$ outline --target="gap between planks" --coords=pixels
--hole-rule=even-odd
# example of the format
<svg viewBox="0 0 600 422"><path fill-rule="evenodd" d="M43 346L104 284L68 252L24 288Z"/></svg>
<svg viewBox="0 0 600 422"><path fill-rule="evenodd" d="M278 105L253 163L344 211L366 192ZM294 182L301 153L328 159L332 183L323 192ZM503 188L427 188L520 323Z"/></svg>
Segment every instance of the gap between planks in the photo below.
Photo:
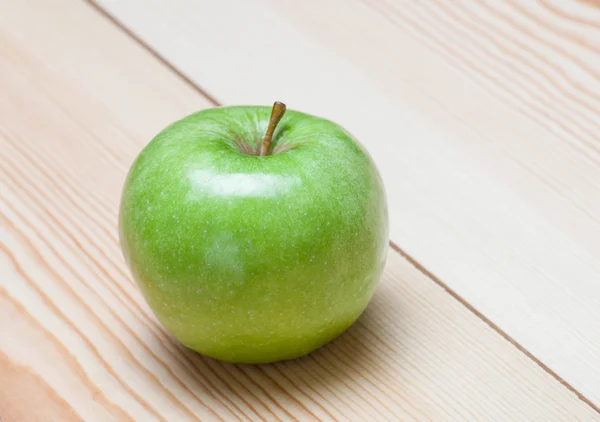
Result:
<svg viewBox="0 0 600 422"><path fill-rule="evenodd" d="M559 382L566 388L573 393L582 401L589 406L595 411L600 414L600 407L595 404L576 389L557 373L536 357L528 350L483 314L440 279L428 270L415 259L396 244L390 240L390 246L393 250L404 258L421 273L434 283L444 289L449 295L460 303L473 314L515 347L537 365ZM188 85L192 89L204 97L215 106L222 106L223 104L207 91L192 80L160 54L152 47L111 14L93 0L83 0L111 23L141 46L151 55ZM592 2L593 6L600 4Z"/></svg>

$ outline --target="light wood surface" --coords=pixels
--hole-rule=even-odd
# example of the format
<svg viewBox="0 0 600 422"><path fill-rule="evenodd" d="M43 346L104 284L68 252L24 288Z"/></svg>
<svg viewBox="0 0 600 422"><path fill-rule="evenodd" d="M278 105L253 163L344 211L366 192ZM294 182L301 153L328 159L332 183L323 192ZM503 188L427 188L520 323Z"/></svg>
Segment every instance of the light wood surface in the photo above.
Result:
<svg viewBox="0 0 600 422"><path fill-rule="evenodd" d="M179 1L167 4L158 0L99 1L101 5L173 65L223 103L268 103L277 98L291 107L327 116L343 124L368 146L383 174L389 196L392 240L531 353L594 402L600 403L600 122L600 8L588 3L567 0L447 1L338 0L298 2L271 0Z"/></svg>
<svg viewBox="0 0 600 422"><path fill-rule="evenodd" d="M593 319L595 238L573 222L573 231L562 231L560 223L575 217L568 200L555 217L555 202L548 202L548 215L535 208L542 195L528 178L529 196L516 190L523 175L500 172L511 161L497 151L501 148L519 147L512 153L544 165L542 158L526 154L527 143L538 140L532 134L505 145L509 137L484 139L470 133L474 129L465 123L465 129L441 112L437 113L424 94L414 93L415 104L393 91L385 102L412 117L381 115L381 127L362 137L387 173L395 241L417 253L420 264L391 248L386 272L372 303L358 323L336 341L306 358L268 366L229 365L199 356L174 342L150 312L129 275L119 250L116 222L118 199L127 168L142 147L163 126L212 102L87 2L30 0L0 4L0 418L2 421L149 420L600 420L593 396L595 379L588 372L599 371L590 354L598 345ZM216 31L227 5L219 2L204 3L204 13L186 15L181 0L160 11L149 2L137 12L149 22L164 14L163 29L184 30L187 20L196 20L198 34L213 35L214 48L198 44L197 59L213 70L223 70L222 78L208 77L199 85L228 103L234 101L239 78L265 87L253 102L263 102L261 94L272 94L280 80L271 85L252 68L271 48L268 58L282 57L276 43L258 44L248 52L245 65L240 51L252 35L242 28L234 49L226 44L233 31ZM276 2L251 9L257 23L266 15L269 23L283 27L293 49L308 38L300 33L315 25L313 34L324 46L311 42L294 54L304 54L327 68L333 59L326 51L327 33L308 17L326 18L327 14L339 9L338 25L372 25L366 10L323 4L322 16L294 13L294 9ZM348 96L314 108L299 90L306 82L281 84L282 94L299 100L299 108L327 114L359 130L366 123L352 122L384 89L373 85L358 87L352 95L362 100L353 111ZM554 336L559 352L542 348L532 355L513 343L493 323L521 318L521 331L534 341L540 336ZM546 279L556 255L547 255L547 266L536 267L555 243L545 245L546 249L534 251L538 243L568 239L563 272L571 274L568 295L552 303L565 279ZM553 325L554 314L535 313L517 300L537 287L539 309L555 306L563 325ZM502 104L473 85L461 95L479 98L481 105L500 108ZM560 357L564 355L588 363L588 371L571 373ZM478 297L473 306L445 287L468 287ZM410 136L436 133L436 137L408 140L400 136L403 122L415 121ZM537 130L528 121L503 109L502 121ZM135 1L119 1L105 4L121 12L135 10ZM457 202L492 187L482 203ZM408 41L394 27L379 27L380 34ZM378 136L395 121L398 139ZM390 156L397 153L397 178L390 178ZM583 165L579 169L590 194L592 176ZM236 78L224 61L240 59ZM574 333L566 332L582 317L588 323ZM437 263L435 278L420 266ZM575 270L567 265L573 253L581 261ZM568 149L550 132L548 143ZM447 226L451 221L458 245L450 240ZM173 13L180 13L183 25L172 25ZM510 246L509 237L518 234L520 244ZM468 181L468 188L453 186L452 181ZM230 88L224 89L223 78L232 76ZM341 55L353 49L332 46ZM191 31L180 39L197 41ZM142 36L149 42L157 39L156 33ZM474 173L477 160L489 160ZM555 364L558 376L542 364ZM572 388L581 384L590 397ZM489 215L492 204L504 208ZM445 218L436 207L448 206ZM290 69L294 78L299 78L298 69ZM497 227L491 226L492 216L498 218ZM577 187L576 178L564 182Z"/></svg>

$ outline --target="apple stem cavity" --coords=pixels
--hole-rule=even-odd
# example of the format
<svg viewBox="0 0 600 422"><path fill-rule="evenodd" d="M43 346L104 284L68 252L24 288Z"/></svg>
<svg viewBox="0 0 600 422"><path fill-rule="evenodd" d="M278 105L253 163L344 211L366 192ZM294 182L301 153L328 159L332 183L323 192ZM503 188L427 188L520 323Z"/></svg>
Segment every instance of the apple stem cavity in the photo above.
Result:
<svg viewBox="0 0 600 422"><path fill-rule="evenodd" d="M260 156L264 156L269 155L269 151L273 135L276 128L281 119L286 111L286 106L283 102L276 101L273 105L269 123L265 134L263 138L260 152Z"/></svg>

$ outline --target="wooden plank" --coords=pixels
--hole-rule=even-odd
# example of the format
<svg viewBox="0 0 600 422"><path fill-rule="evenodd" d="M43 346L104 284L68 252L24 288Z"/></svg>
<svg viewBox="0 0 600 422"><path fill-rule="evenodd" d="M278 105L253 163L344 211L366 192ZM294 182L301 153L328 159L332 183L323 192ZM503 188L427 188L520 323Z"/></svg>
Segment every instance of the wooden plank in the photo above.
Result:
<svg viewBox="0 0 600 422"><path fill-rule="evenodd" d="M393 250L383 279L370 308L351 330L328 346L303 359L273 365L251 366L224 364L190 352L173 341L153 317L128 274L119 251L116 222L119 193L127 168L140 148L165 124L177 117L211 104L86 4L66 1L28 0L0 8L0 55L5 58L0 67L0 144L2 207L2 249L0 255L0 390L0 417L4 420L234 420L354 420L358 419L421 420L600 420L595 411Z"/></svg>
<svg viewBox="0 0 600 422"><path fill-rule="evenodd" d="M600 404L600 218L600 10L580 2L550 1L460 2L450 5L443 1L342 0L298 2L268 0L242 1L185 1L165 3L158 0L98 1L101 5L170 62L225 104L285 101L288 106L331 117L348 128L369 147L382 172L389 194L392 239L457 293L592 401Z"/></svg>

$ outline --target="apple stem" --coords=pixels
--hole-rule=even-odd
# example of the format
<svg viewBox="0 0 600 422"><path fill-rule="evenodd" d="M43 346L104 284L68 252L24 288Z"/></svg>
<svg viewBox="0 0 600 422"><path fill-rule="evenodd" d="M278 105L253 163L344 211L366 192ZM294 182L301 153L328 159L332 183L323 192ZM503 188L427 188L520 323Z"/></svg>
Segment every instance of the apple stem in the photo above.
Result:
<svg viewBox="0 0 600 422"><path fill-rule="evenodd" d="M268 155L269 150L274 132L278 124L286 111L286 104L276 101L273 105L269 123L265 134L263 138L260 152L260 156Z"/></svg>

